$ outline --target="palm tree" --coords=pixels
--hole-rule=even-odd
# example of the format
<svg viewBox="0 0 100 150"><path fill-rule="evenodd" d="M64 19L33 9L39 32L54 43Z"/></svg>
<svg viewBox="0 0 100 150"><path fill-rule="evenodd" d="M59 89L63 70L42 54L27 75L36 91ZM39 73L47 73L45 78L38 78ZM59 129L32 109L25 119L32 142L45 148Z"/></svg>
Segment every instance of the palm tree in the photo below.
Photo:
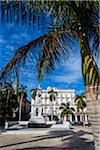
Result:
<svg viewBox="0 0 100 150"><path fill-rule="evenodd" d="M50 90L48 90L49 98L52 104L52 111L51 116L51 120L53 120L54 113L53 110L53 102L55 101L57 94L56 90L55 92L53 88L50 88Z"/></svg>
<svg viewBox="0 0 100 150"><path fill-rule="evenodd" d="M66 53L66 60L71 49L74 48L72 44L73 40L77 40L79 45L82 63L82 72L84 80L86 91L87 105L90 116L90 120L92 125L95 142L95 149L99 149L100 137L100 133L95 133L96 130L100 130L99 121L95 121L100 119L100 106L99 99L100 77L98 69L94 56L99 56L99 28L98 24L99 24L98 18L99 14L99 0L93 1L44 1L41 0L37 1L1 1L1 18L3 23L6 18L5 22L14 21L18 24L19 13L21 15L23 24L29 20L29 23L35 25L37 19L39 28L43 22L44 23L43 27L46 29L47 28L46 19L46 15L49 14L50 26L47 30L46 34L45 34L16 50L16 52L14 56L11 60L5 67L2 71L0 77L1 80L11 71L15 69L18 64L25 60L28 53L31 52L35 53L34 50L38 45L39 53L39 58L37 66L39 75L39 79L42 79L43 75L48 72L55 68L55 62L60 62L60 56ZM97 125L96 127L94 124L94 120ZM13 17L15 13L15 18ZM29 17L29 19L26 18Z"/></svg>
<svg viewBox="0 0 100 150"><path fill-rule="evenodd" d="M13 110L16 110L18 108L17 95L16 95L13 87L12 84L8 83L7 82L5 87L1 87L0 90L0 120L1 120L0 124L2 125L3 124L4 126L5 121L9 121L13 120L15 116L12 115L15 114L16 116L15 111L13 114Z"/></svg>
<svg viewBox="0 0 100 150"><path fill-rule="evenodd" d="M6 95L7 95L5 90L1 88L0 89L0 127L1 127L5 128L4 127L6 116Z"/></svg>
<svg viewBox="0 0 100 150"><path fill-rule="evenodd" d="M34 89L32 89L31 92L32 98L35 100L37 94L37 90L39 89L36 88Z"/></svg>
<svg viewBox="0 0 100 150"><path fill-rule="evenodd" d="M6 121L11 120L12 120L13 109L16 109L18 107L17 96L15 93L15 89L13 88L12 83L10 83L6 82L5 85L6 86L2 89L4 93L4 94L6 97L6 103L5 107L6 111Z"/></svg>
<svg viewBox="0 0 100 150"><path fill-rule="evenodd" d="M25 97L26 100L27 95L26 90L26 86L21 85L19 89L19 94L18 92L19 96L19 121L21 121L21 117L22 109L22 102Z"/></svg>
<svg viewBox="0 0 100 150"><path fill-rule="evenodd" d="M62 103L59 109L61 110L61 118L65 119L63 118L66 116L67 121L68 119L68 117L69 115L74 113L75 109L72 107L70 107L70 105L67 101L66 105L65 103Z"/></svg>
<svg viewBox="0 0 100 150"><path fill-rule="evenodd" d="M85 99L85 96L83 95L76 95L75 100L75 102L77 106L77 108L78 112L80 108L82 111L82 120L84 124L84 116L85 118L84 113L84 108L86 107L86 103L84 99Z"/></svg>

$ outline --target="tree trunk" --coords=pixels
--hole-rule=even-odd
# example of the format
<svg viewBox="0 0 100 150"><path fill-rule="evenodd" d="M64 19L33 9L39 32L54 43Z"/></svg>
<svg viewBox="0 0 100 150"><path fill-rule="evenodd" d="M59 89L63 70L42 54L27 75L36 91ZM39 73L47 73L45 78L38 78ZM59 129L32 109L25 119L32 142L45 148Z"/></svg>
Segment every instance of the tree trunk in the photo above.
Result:
<svg viewBox="0 0 100 150"><path fill-rule="evenodd" d="M19 121L21 121L21 117L22 109L22 105L23 95L22 95L20 100L19 109Z"/></svg>
<svg viewBox="0 0 100 150"><path fill-rule="evenodd" d="M85 120L84 117L85 119L84 111L82 108L82 121L84 126L85 124Z"/></svg>
<svg viewBox="0 0 100 150"><path fill-rule="evenodd" d="M86 36L83 36L82 30L81 32L79 32L78 36L78 40L80 47L81 56L82 60L82 72L83 76L86 89L86 93L87 107L88 115L90 119L90 122L92 126L92 132L94 137L95 149L96 150L100 150L100 94L99 92L98 94L98 98L97 95L97 87L96 83L98 83L100 79L99 76L100 78L97 65L91 53L91 51L89 45L88 40ZM98 88L98 90L100 93L100 84ZM91 70L92 72L92 77L90 77L91 75ZM94 85L96 86L91 86Z"/></svg>
<svg viewBox="0 0 100 150"><path fill-rule="evenodd" d="M10 95L10 90L8 90L7 98L6 105L6 115L5 120L6 118L5 122L7 122L9 117L8 108Z"/></svg>
<svg viewBox="0 0 100 150"><path fill-rule="evenodd" d="M100 150L100 86L99 84L98 91L98 97L96 96L97 94L97 89L96 85L95 87L91 85L92 86L86 86L86 92L87 108L88 114L90 123L91 123L93 135L94 137L95 150Z"/></svg>

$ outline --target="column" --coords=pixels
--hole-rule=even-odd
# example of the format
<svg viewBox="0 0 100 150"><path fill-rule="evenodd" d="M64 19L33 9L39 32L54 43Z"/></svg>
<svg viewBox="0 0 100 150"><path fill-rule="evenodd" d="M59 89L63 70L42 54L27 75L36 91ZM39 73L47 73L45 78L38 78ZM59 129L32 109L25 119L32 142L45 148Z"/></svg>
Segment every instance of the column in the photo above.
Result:
<svg viewBox="0 0 100 150"><path fill-rule="evenodd" d="M88 122L87 114L85 114L85 122Z"/></svg>
<svg viewBox="0 0 100 150"><path fill-rule="evenodd" d="M76 113L75 116L75 122L78 122L77 115Z"/></svg>
<svg viewBox="0 0 100 150"><path fill-rule="evenodd" d="M72 122L72 114L70 114L70 122Z"/></svg>
<svg viewBox="0 0 100 150"><path fill-rule="evenodd" d="M80 116L80 121L83 122L83 118L82 120L83 117L81 113Z"/></svg>
<svg viewBox="0 0 100 150"><path fill-rule="evenodd" d="M39 106L38 111L38 116L41 117L42 115L42 107Z"/></svg>

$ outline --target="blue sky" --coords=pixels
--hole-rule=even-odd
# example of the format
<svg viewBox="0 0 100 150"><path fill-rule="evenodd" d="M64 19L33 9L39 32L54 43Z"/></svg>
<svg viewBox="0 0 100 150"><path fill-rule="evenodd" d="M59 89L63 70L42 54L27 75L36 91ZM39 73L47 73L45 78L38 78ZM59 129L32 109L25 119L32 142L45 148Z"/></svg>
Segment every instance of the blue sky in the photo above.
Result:
<svg viewBox="0 0 100 150"><path fill-rule="evenodd" d="M65 89L75 89L77 93L85 92L84 91L84 85L82 76L81 71L81 62L79 50L77 42L75 42L74 50L75 48L76 50L76 52L70 55L69 60L66 60L66 56L64 60L62 59L60 64L56 65L56 67L54 71L44 77L42 82L41 85L42 88L46 90L47 86L51 86L56 87L60 89L64 88ZM37 27L37 25L35 29L31 28L28 28L24 26L20 26L8 24L1 27L0 28L0 72L2 69L6 64L12 57L17 48L19 48L19 47L40 36L43 34L43 31L39 30ZM20 75L20 83L27 86L28 96L30 99L30 90L38 86L38 83L36 70L34 66L34 61L27 61L25 66L20 69L21 70Z"/></svg>

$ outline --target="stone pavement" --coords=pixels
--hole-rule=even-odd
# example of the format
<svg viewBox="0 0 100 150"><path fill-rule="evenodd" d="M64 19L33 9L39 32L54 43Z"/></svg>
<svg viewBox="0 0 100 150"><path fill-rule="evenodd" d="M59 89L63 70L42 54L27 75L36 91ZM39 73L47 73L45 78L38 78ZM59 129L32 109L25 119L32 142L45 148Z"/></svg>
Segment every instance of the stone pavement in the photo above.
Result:
<svg viewBox="0 0 100 150"><path fill-rule="evenodd" d="M13 131L2 132L0 135L0 150L94 150L93 145L93 137L91 133L91 128L87 127L72 127L74 128L69 130L65 129L52 129L48 128L44 129L40 128L41 129L28 129Z"/></svg>

